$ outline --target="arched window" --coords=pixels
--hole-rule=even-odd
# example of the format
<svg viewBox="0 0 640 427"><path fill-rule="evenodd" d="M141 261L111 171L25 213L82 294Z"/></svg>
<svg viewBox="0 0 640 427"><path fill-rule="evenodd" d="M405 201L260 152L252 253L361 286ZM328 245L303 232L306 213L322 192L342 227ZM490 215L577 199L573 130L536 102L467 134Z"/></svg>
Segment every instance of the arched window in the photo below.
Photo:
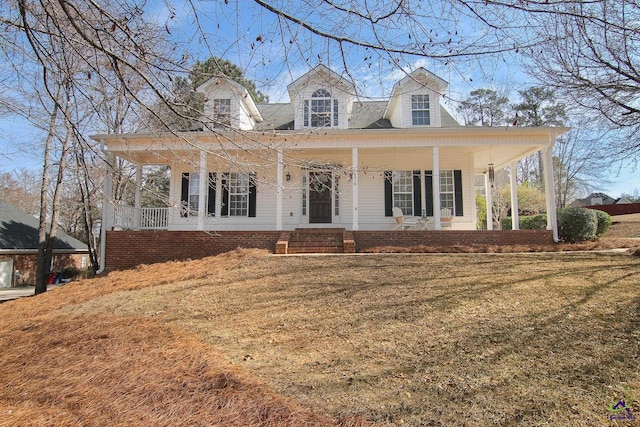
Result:
<svg viewBox="0 0 640 427"><path fill-rule="evenodd" d="M325 89L317 89L311 96L311 100L304 100L304 127L327 127L338 126L338 100L331 97L331 93Z"/></svg>

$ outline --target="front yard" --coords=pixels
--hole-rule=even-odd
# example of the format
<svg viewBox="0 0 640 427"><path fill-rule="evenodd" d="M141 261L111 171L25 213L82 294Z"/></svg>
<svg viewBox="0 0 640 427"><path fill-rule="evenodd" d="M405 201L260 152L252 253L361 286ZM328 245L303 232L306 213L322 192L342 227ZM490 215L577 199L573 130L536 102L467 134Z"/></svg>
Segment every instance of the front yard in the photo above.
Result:
<svg viewBox="0 0 640 427"><path fill-rule="evenodd" d="M640 287L638 283L640 257L611 253L400 255L275 257L249 251L232 263L225 257L147 267L131 273L131 280L147 283L135 291L113 292L64 309L72 313L92 316L102 313L148 318L192 331L202 340L218 349L226 361L256 375L262 382L317 413L340 417L356 414L369 421L392 425L608 425L616 414L609 406L624 398L631 414L640 415ZM163 284L153 286L154 273Z"/></svg>

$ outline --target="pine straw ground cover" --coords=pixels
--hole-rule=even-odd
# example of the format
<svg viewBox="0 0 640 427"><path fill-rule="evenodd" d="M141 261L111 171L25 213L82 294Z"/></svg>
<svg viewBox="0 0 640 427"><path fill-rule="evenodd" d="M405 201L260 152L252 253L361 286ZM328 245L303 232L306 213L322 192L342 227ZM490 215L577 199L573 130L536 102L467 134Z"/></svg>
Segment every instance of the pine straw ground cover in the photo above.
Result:
<svg viewBox="0 0 640 427"><path fill-rule="evenodd" d="M144 266L132 271L112 273L108 277L74 283L39 296L0 305L3 329L0 333L0 425L367 425L365 420L385 425L630 425L631 421L610 421L610 405L624 398L634 416L640 415L640 307L640 258L620 253L380 255L281 257L245 250L196 261Z"/></svg>
<svg viewBox="0 0 640 427"><path fill-rule="evenodd" d="M0 426L302 426L363 426L371 425L355 417L339 420L316 414L303 408L293 400L280 395L241 367L229 365L215 348L184 328L146 316L119 316L100 309L89 314L82 306L110 295L123 298L125 302L133 302L141 289L170 284L183 285L193 280L211 280L212 285L224 278L226 268L234 269L256 255L251 250L191 263L179 262L141 267L137 271L115 272L104 278L72 283L38 296L1 304L0 357Z"/></svg>

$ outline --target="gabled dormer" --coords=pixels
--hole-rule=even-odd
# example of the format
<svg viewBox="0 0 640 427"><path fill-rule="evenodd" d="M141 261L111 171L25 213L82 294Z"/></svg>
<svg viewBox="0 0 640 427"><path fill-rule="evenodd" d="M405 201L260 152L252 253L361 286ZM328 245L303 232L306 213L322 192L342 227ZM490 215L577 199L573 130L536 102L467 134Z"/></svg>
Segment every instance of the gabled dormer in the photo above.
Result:
<svg viewBox="0 0 640 427"><path fill-rule="evenodd" d="M244 130L253 130L256 123L263 120L251 96L245 87L231 79L222 76L220 77L214 77L196 88L196 91L203 94L205 98L204 107L204 116L209 125L216 128L232 128Z"/></svg>
<svg viewBox="0 0 640 427"><path fill-rule="evenodd" d="M332 128L345 129L349 127L349 117L351 113L355 91L353 84L324 65L320 64L287 86L290 98L294 111L294 129Z"/></svg>
<svg viewBox="0 0 640 427"><path fill-rule="evenodd" d="M424 127L442 127L440 100L441 95L446 89L449 83L423 68L418 68L395 84L386 110L383 118L390 120L394 128Z"/></svg>

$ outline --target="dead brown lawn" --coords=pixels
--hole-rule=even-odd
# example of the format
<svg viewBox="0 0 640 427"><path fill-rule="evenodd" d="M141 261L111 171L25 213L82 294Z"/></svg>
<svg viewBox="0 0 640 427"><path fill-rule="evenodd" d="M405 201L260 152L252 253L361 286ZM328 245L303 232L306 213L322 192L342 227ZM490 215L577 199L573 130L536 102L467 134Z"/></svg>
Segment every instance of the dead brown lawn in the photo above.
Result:
<svg viewBox="0 0 640 427"><path fill-rule="evenodd" d="M633 412L640 415L640 341L640 258L612 253L396 255L277 257L256 251L242 251L197 261L149 266L91 281L76 282L41 296L0 305L5 326L0 338L3 351L0 363L0 425L20 425L36 412L41 414L32 425L319 425L361 423L358 417L385 425L608 425L609 405L621 398L634 403Z"/></svg>

